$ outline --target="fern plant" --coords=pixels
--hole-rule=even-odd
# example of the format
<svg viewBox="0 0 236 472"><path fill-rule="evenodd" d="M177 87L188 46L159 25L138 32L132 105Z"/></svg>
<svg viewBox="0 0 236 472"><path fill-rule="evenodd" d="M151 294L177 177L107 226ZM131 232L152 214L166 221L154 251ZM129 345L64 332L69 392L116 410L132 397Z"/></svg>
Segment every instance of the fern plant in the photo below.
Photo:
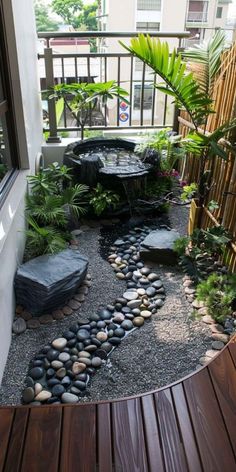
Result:
<svg viewBox="0 0 236 472"><path fill-rule="evenodd" d="M65 234L61 232L52 226L39 226L36 221L32 217L28 217L29 228L26 232L26 238L25 259L28 260L35 257L45 254L53 254L60 251L65 249L67 245Z"/></svg>

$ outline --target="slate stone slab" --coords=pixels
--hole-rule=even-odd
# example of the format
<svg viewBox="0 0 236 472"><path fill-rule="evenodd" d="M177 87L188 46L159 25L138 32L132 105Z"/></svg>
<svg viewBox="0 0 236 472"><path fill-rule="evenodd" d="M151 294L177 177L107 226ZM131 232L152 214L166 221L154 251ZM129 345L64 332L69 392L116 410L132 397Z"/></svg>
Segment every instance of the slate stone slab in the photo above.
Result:
<svg viewBox="0 0 236 472"><path fill-rule="evenodd" d="M55 255L44 255L31 260L26 263L21 265L16 272L14 284L17 304L21 305L34 315L40 315L44 313L49 312L64 304L70 298L74 295L78 288L82 283L86 275L88 264L88 259L77 250L67 249Z"/></svg>
<svg viewBox="0 0 236 472"><path fill-rule="evenodd" d="M160 229L150 232L149 234L144 240L140 248L140 254L142 259L157 262L162 264L171 265L176 264L177 260L177 255L173 249L174 243L180 236L180 234L174 230Z"/></svg>

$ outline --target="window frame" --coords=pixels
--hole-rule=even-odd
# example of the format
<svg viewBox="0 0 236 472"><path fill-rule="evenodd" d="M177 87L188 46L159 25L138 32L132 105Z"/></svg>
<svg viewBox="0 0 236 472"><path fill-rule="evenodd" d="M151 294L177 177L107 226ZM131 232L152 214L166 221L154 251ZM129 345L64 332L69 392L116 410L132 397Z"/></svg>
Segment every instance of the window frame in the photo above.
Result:
<svg viewBox="0 0 236 472"><path fill-rule="evenodd" d="M0 120L3 115L6 122L7 134L11 165L11 169L8 170L0 182L0 210L7 196L19 173L20 165L20 158L19 147L17 138L16 117L14 112L12 83L11 78L7 44L6 30L5 26L3 4L1 0L0 1L0 68L1 72L0 76L3 98L0 99Z"/></svg>
<svg viewBox="0 0 236 472"><path fill-rule="evenodd" d="M216 17L216 19L222 19L223 13L223 7L221 6L217 6ZM220 11L220 15L219 17L219 13Z"/></svg>

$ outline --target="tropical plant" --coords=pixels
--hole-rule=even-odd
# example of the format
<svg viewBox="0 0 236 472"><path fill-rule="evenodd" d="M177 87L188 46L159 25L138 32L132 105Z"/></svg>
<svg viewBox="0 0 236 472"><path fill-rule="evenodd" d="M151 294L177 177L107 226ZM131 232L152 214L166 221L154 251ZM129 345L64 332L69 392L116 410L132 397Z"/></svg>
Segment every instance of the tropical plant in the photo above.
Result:
<svg viewBox="0 0 236 472"><path fill-rule="evenodd" d="M189 185L185 185L183 186L183 190L181 194L181 200L184 202L191 200L195 195L198 189L198 185L196 183L192 183Z"/></svg>
<svg viewBox="0 0 236 472"><path fill-rule="evenodd" d="M182 56L185 60L190 61L190 68L192 69L194 76L198 82L200 87L201 91L209 96L212 96L214 81L215 77L218 72L220 68L221 62L221 57L222 53L225 48L225 32L222 30L218 30L213 37L211 37L207 40L202 42L198 45L191 48L189 48L182 52ZM191 62L193 63L193 68L191 63Z"/></svg>
<svg viewBox="0 0 236 472"><path fill-rule="evenodd" d="M26 232L26 238L25 259L28 260L34 257L37 257L44 254L53 254L62 250L66 248L67 242L64 234L54 227L48 226L41 227L37 223L32 217L28 217L29 228Z"/></svg>
<svg viewBox="0 0 236 472"><path fill-rule="evenodd" d="M232 304L236 297L236 275L220 275L213 273L206 280L201 282L197 287L196 291L198 300L202 300L207 307L210 315L218 322L223 323L227 317L232 316Z"/></svg>
<svg viewBox="0 0 236 472"><path fill-rule="evenodd" d="M88 203L86 198L88 190L87 185L79 184L72 186L71 181L70 169L63 165L61 166L57 163L53 163L47 169L42 169L34 176L28 176L28 180L30 185L30 192L26 197L26 215L30 228L26 233L27 237L26 246L26 253L27 257L35 257L41 254L56 252L62 248L70 238L70 234L67 230L68 223L86 212Z"/></svg>
<svg viewBox="0 0 236 472"><path fill-rule="evenodd" d="M98 104L99 101L102 107L107 103L107 100L117 98L128 103L126 98L128 95L127 91L116 84L115 81L111 81L103 83L76 83L68 85L63 83L63 84L56 85L50 90L44 91L43 94L49 99L54 98L59 99L63 99L66 106L69 110L81 129L81 140L84 140L84 129L87 121Z"/></svg>
<svg viewBox="0 0 236 472"><path fill-rule="evenodd" d="M105 190L99 182L96 187L93 191L92 196L89 202L93 209L95 214L99 217L105 210L110 208L114 209L116 208L118 204L120 199L119 195L110 190Z"/></svg>
<svg viewBox="0 0 236 472"><path fill-rule="evenodd" d="M182 61L182 57L175 50L170 54L168 43L141 34L136 38L132 38L130 46L121 43L129 52L140 59L164 80L164 84L155 83L154 87L168 95L172 96L176 106L187 111L192 122L193 130L182 142L186 149L200 158L200 168L198 186L198 190L199 206L202 208L210 188L211 173L206 170L206 161L212 157L218 155L223 159L227 159L227 154L220 142L232 129L236 127L236 119L223 124L212 133L208 134L205 133L208 116L214 112L213 105L213 101L207 91L211 92L212 80L219 67L219 58L222 51L223 43L219 34L209 46L206 53L199 49L201 58L205 60L204 79L202 75L200 81L200 86L193 73L187 71L187 64ZM228 149L233 150L233 146L229 144ZM203 128L203 131L199 130L200 124ZM208 61L208 67L205 66ZM213 57L209 58L212 53ZM193 56L193 52L189 53ZM201 211L199 214L201 219Z"/></svg>

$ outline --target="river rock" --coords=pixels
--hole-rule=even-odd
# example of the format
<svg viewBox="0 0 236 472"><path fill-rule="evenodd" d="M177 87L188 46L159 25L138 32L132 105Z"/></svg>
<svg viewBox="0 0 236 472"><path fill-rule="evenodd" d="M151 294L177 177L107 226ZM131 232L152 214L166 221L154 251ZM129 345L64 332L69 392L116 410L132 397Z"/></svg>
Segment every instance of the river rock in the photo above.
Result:
<svg viewBox="0 0 236 472"><path fill-rule="evenodd" d="M27 403L31 403L34 399L35 395L34 389L32 387L28 387L23 390L22 398L23 402L27 404Z"/></svg>
<svg viewBox="0 0 236 472"><path fill-rule="evenodd" d="M49 399L50 397L51 399L52 394L51 392L44 390L42 390L35 398L36 402L37 401L43 402Z"/></svg>
<svg viewBox="0 0 236 472"><path fill-rule="evenodd" d="M71 393L70 393L67 392L63 393L61 397L62 403L66 403L73 404L78 402L78 396L75 395Z"/></svg>
<svg viewBox="0 0 236 472"><path fill-rule="evenodd" d="M123 295L124 298L129 301L136 300L138 298L138 294L136 290L128 290L130 291L126 291Z"/></svg>
<svg viewBox="0 0 236 472"><path fill-rule="evenodd" d="M67 343L67 339L63 338L59 338L55 339L52 343L52 346L56 349L60 351L64 349L66 347Z"/></svg>
<svg viewBox="0 0 236 472"><path fill-rule="evenodd" d="M13 333L18 335L23 333L26 329L27 327L26 322L23 318L19 317L16 321L13 322L12 329Z"/></svg>
<svg viewBox="0 0 236 472"><path fill-rule="evenodd" d="M142 310L141 313L141 317L145 318L149 318L153 315L152 314L149 310Z"/></svg>
<svg viewBox="0 0 236 472"><path fill-rule="evenodd" d="M142 316L139 316L135 317L133 321L133 325L136 327L139 327L143 325L144 323L144 318Z"/></svg>

